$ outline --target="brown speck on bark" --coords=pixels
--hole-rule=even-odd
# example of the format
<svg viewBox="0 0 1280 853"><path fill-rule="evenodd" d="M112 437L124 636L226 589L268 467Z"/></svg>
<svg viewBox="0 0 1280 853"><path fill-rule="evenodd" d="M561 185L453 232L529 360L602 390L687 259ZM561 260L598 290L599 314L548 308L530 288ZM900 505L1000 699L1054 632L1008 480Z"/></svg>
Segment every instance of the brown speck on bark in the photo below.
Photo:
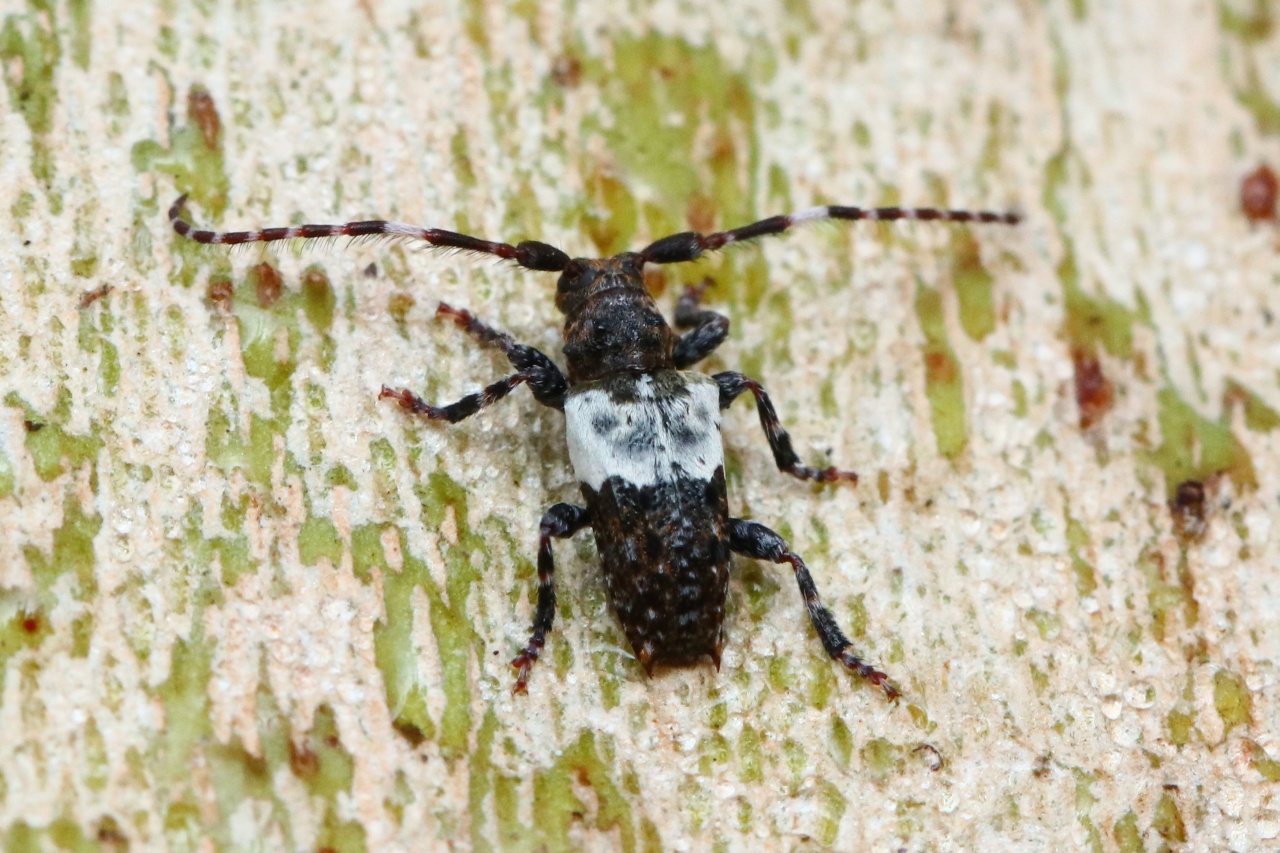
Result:
<svg viewBox="0 0 1280 853"><path fill-rule="evenodd" d="M96 836L98 841L109 850L122 849L127 849L128 837L123 834L114 818L108 816L103 818L97 829Z"/></svg>
<svg viewBox="0 0 1280 853"><path fill-rule="evenodd" d="M580 61L574 56L565 54L556 58L551 69L551 79L555 84L564 88L574 88L581 82L582 68Z"/></svg>
<svg viewBox="0 0 1280 853"><path fill-rule="evenodd" d="M1251 222L1276 220L1277 197L1280 193L1280 184L1275 173L1266 164L1262 164L1242 179L1240 189L1240 203L1242 211Z"/></svg>
<svg viewBox="0 0 1280 853"><path fill-rule="evenodd" d="M263 308L269 308L277 302L282 294L283 288L283 283L281 275L273 266L264 262L255 266L252 271L255 281L255 286L258 303Z"/></svg>
<svg viewBox="0 0 1280 853"><path fill-rule="evenodd" d="M426 740L426 735L419 727L411 723L399 720L396 720L393 724L393 728L413 747L417 747Z"/></svg>
<svg viewBox="0 0 1280 853"><path fill-rule="evenodd" d="M104 284L96 288L85 292L82 296L79 303L79 308L83 309L88 307L95 302L106 296L111 291L111 285Z"/></svg>
<svg viewBox="0 0 1280 853"><path fill-rule="evenodd" d="M1182 540L1197 539L1207 530L1206 516L1206 494L1204 484L1196 480L1186 480L1176 487L1174 499L1169 503L1176 533Z"/></svg>
<svg viewBox="0 0 1280 853"><path fill-rule="evenodd" d="M1114 401L1112 385L1102 372L1101 364L1095 355L1080 348L1071 350L1075 373L1075 393L1079 409L1080 429L1086 430L1098 423L1112 406Z"/></svg>
<svg viewBox="0 0 1280 853"><path fill-rule="evenodd" d="M187 105L188 118L198 127L205 146L210 150L216 150L220 147L221 129L221 121L214 101L207 89L199 86L194 86L189 90Z"/></svg>
<svg viewBox="0 0 1280 853"><path fill-rule="evenodd" d="M914 753L922 755L926 762L928 767L931 772L939 772L943 767L945 762L939 750L931 744L926 743L922 743L913 750Z"/></svg>
<svg viewBox="0 0 1280 853"><path fill-rule="evenodd" d="M1223 410L1248 403L1249 396L1245 389L1237 385L1229 384L1223 393Z"/></svg>
<svg viewBox="0 0 1280 853"><path fill-rule="evenodd" d="M320 762L318 756L304 745L299 745L289 741L289 763L292 771L299 779L308 780L314 778L320 771Z"/></svg>
<svg viewBox="0 0 1280 853"><path fill-rule="evenodd" d="M925 353L925 365L928 378L932 381L942 383L954 382L957 377L957 370L954 361L944 352L936 350L931 350Z"/></svg>
<svg viewBox="0 0 1280 853"><path fill-rule="evenodd" d="M219 276L210 279L206 292L206 298L220 308L225 309L230 309L234 295L232 283L225 277Z"/></svg>
<svg viewBox="0 0 1280 853"><path fill-rule="evenodd" d="M733 137L727 133L721 132L715 136L709 158L711 166L726 169L731 169L736 165L737 159L736 148Z"/></svg>
<svg viewBox="0 0 1280 853"><path fill-rule="evenodd" d="M686 219L693 230L701 232L715 231L715 224L716 209L714 203L704 195L695 195L689 202L686 212Z"/></svg>

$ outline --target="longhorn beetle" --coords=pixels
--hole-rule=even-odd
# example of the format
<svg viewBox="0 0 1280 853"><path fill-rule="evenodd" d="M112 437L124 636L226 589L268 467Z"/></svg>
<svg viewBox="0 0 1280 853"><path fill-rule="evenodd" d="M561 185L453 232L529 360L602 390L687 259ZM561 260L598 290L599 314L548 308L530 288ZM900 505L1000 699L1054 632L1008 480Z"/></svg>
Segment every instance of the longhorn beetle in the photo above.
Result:
<svg viewBox="0 0 1280 853"><path fill-rule="evenodd" d="M476 319L471 313L441 303L436 311L482 343L502 351L517 372L447 406L433 406L409 391L383 387L378 397L392 399L408 412L456 424L527 384L536 401L565 413L569 454L586 505L556 503L541 517L536 610L528 643L512 663L516 671L515 692L523 692L556 615L552 539L567 539L590 525L602 563L609 600L639 662L651 673L655 665L685 666L709 659L718 669L724 642L724 615L731 554L791 565L810 619L828 655L896 699L901 694L885 673L862 660L821 601L806 564L777 533L760 524L729 515L719 414L744 392L751 392L778 470L805 481L857 483L855 472L803 466L761 384L735 371L709 375L689 370L726 340L729 318L699 307L705 285L687 288L677 303L672 331L644 286L644 265L690 262L729 245L785 231L798 224L823 220L909 220L1017 224L1018 214L924 208L820 206L715 233L684 232L661 238L638 252L624 252L609 258L574 258L544 242L499 243L445 230L377 220L331 225L313 224L235 232L198 231L182 218L186 195L175 200L168 215L177 234L200 243L225 245L341 236L407 238L438 247L495 256L530 270L559 273L555 305L565 315L564 346L567 376L547 355Z"/></svg>

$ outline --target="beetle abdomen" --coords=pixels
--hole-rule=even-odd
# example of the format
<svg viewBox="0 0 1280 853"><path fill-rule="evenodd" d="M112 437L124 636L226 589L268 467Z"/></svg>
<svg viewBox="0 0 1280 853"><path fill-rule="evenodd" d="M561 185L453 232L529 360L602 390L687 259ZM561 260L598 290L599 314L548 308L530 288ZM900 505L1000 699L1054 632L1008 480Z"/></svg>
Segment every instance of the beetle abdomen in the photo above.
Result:
<svg viewBox="0 0 1280 853"><path fill-rule="evenodd" d="M701 374L661 370L653 374L616 377L572 387L565 404L570 455L585 498L605 574L610 601L639 660L646 666L692 664L709 657L719 665L729 565L728 515L719 424L719 388L711 378Z"/></svg>

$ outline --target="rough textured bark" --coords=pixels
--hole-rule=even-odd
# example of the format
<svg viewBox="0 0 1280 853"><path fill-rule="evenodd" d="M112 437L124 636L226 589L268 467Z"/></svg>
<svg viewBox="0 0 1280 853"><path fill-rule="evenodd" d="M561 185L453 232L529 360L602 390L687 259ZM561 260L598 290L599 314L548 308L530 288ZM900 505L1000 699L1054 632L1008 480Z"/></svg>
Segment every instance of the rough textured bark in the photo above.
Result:
<svg viewBox="0 0 1280 853"><path fill-rule="evenodd" d="M1238 180L1261 161L1280 162L1280 36L1265 2L844 3L414 3L106 3L10 0L0 12L0 219L0 837L10 849L111 846L151 849L708 849L1050 849L1265 848L1280 831L1277 661L1280 328L1275 321L1280 232L1240 213ZM859 647L904 687L896 707L823 657L792 579L774 566L738 563L723 667L643 675L608 611L588 536L558 546L560 617L525 696L512 696L509 664L532 620L537 521L544 506L575 498L560 419L523 393L456 427L417 422L376 396L382 382L446 402L495 379L506 366L432 313L442 298L550 352L559 346L552 277L396 244L229 254L176 241L163 213L182 191L197 222L217 228L387 217L598 255L691 227L712 228L821 203L1020 207L1022 227L822 226L673 271L652 281L672 308L681 283L714 276L708 302L732 315L733 333L711 365L762 378L806 458L860 470L859 486L806 486L779 474L746 404L726 418L731 506L787 535Z"/></svg>

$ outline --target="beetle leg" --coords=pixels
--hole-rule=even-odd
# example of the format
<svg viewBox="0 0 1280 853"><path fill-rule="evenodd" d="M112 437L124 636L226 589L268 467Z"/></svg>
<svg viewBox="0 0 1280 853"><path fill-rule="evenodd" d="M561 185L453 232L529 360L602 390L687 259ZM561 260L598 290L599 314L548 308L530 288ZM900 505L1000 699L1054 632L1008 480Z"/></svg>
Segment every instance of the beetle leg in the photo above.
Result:
<svg viewBox="0 0 1280 853"><path fill-rule="evenodd" d="M848 481L856 484L859 476L854 472L840 470L834 467L820 469L803 466L792 446L790 436L782 426L771 400L759 383L736 372L724 372L713 376L720 389L720 408L725 409L741 394L749 390L755 397L760 422L772 450L778 469L799 479L823 482Z"/></svg>
<svg viewBox="0 0 1280 853"><path fill-rule="evenodd" d="M504 398L519 384L528 384L537 401L553 408L562 409L568 385L564 375L550 358L535 348L515 343L510 335L485 325L468 312L441 303L437 311L438 317L447 317L482 343L501 349L518 372L446 406L433 406L407 390L394 390L384 385L378 397L395 399L405 410L434 419L455 423Z"/></svg>
<svg viewBox="0 0 1280 853"><path fill-rule="evenodd" d="M788 562L792 567L811 622L829 656L860 676L883 690L890 701L899 698L900 692L885 673L868 664L858 656L828 608L823 604L810 574L803 560L789 549L780 535L761 524L736 518L730 518L730 549L738 554L779 564Z"/></svg>
<svg viewBox="0 0 1280 853"><path fill-rule="evenodd" d="M698 310L702 295L711 282L711 278L706 278L700 284L687 286L678 302L674 316L674 324L678 329L691 329L678 340L672 353L676 368L684 369L709 356L727 337L730 325L729 319L724 315L708 310Z"/></svg>
<svg viewBox="0 0 1280 853"><path fill-rule="evenodd" d="M545 635L553 626L556 598L554 580L554 559L551 544L551 538L570 538L589 523L587 512L584 508L566 503L558 503L549 508L543 516L540 525L540 542L538 554L538 590L536 610L530 637L524 649L511 663L518 672L514 692L525 694L530 670L545 644Z"/></svg>

